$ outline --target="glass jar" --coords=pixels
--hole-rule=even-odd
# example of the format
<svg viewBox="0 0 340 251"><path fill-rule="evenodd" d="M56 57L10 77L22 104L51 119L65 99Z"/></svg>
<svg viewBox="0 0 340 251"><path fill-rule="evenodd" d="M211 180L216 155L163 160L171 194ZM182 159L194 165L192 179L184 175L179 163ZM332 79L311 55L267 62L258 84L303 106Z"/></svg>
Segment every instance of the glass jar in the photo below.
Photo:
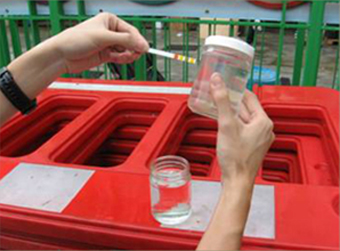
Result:
<svg viewBox="0 0 340 251"><path fill-rule="evenodd" d="M245 90L254 55L254 48L241 40L234 38L222 36L210 36L205 40L205 44L203 48L202 58L199 72L192 89L188 102L189 108L195 113L215 119L217 119L217 109L210 92L210 81L213 74L216 73L220 74L229 92L229 97L232 107L235 111L237 113Z"/></svg>
<svg viewBox="0 0 340 251"><path fill-rule="evenodd" d="M188 219L191 213L191 176L188 161L182 157L169 155L157 158L151 165L150 181L151 187L151 198L152 214L155 219L159 222L166 225L175 225L183 222Z"/></svg>

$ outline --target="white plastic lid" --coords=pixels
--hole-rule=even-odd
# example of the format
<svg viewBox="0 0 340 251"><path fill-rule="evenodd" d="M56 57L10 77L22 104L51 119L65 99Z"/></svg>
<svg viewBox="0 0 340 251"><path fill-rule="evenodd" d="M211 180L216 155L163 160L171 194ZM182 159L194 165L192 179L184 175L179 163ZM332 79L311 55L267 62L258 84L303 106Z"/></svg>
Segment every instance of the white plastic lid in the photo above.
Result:
<svg viewBox="0 0 340 251"><path fill-rule="evenodd" d="M205 41L205 45L212 45L224 47L233 49L244 53L248 55L252 58L254 57L254 49L252 46L245 42L241 40L236 38L223 36L217 35L213 36L211 36L207 37Z"/></svg>

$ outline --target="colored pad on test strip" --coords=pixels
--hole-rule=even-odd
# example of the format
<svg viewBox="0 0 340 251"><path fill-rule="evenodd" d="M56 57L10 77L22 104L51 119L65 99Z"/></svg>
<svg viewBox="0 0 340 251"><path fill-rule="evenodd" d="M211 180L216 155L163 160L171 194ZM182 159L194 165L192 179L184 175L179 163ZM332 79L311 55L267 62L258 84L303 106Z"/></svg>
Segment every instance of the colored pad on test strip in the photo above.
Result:
<svg viewBox="0 0 340 251"><path fill-rule="evenodd" d="M196 59L190 57L186 57L182 55L178 54L177 55L176 53L174 58L177 60L182 61L186 62L185 61L189 63L194 64L196 63Z"/></svg>

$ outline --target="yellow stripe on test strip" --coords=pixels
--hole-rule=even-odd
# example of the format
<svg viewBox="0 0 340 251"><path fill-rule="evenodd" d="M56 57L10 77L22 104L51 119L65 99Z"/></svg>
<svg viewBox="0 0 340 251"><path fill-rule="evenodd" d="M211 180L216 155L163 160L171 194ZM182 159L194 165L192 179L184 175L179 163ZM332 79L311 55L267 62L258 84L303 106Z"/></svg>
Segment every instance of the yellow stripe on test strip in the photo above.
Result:
<svg viewBox="0 0 340 251"><path fill-rule="evenodd" d="M196 63L196 59L190 57L186 57L182 55L178 54L177 55L176 53L174 58L180 61L187 62L191 64L195 64Z"/></svg>
<svg viewBox="0 0 340 251"><path fill-rule="evenodd" d="M196 59L192 58L189 57L188 59L188 63L195 64L196 63Z"/></svg>
<svg viewBox="0 0 340 251"><path fill-rule="evenodd" d="M196 64L196 59L191 57L187 57L179 54L175 54L170 52L159 50L154 48L150 48L148 52L152 54L153 54L165 57L170 58L181 61L187 62L191 64Z"/></svg>

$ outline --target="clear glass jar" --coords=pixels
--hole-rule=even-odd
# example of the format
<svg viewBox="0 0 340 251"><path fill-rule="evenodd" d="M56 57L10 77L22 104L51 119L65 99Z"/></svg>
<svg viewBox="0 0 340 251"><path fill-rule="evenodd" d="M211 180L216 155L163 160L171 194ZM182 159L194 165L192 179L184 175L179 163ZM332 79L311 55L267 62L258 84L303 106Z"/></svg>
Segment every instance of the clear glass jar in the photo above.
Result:
<svg viewBox="0 0 340 251"><path fill-rule="evenodd" d="M254 55L254 48L245 42L235 38L220 36L211 36L206 39L203 49L202 58L199 72L192 89L188 102L189 108L195 113L215 119L217 119L217 109L210 93L210 81L213 74L216 73L220 74L229 92L229 97L233 109L238 112L239 105L243 97L248 79Z"/></svg>
<svg viewBox="0 0 340 251"><path fill-rule="evenodd" d="M188 219L191 213L191 176L188 161L182 157L169 155L157 158L151 165L150 181L151 187L151 198L152 214L155 219L159 222L166 225L175 225L183 222Z"/></svg>

